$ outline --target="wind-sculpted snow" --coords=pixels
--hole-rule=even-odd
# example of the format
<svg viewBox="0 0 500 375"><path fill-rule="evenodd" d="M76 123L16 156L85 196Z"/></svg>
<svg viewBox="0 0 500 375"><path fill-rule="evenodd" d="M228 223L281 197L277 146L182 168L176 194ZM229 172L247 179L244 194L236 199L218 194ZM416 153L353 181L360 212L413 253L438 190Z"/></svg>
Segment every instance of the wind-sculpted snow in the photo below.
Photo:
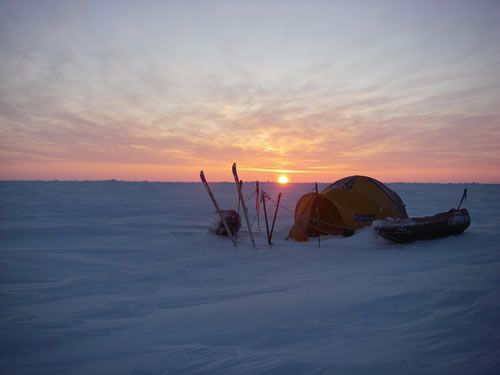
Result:
<svg viewBox="0 0 500 375"><path fill-rule="evenodd" d="M214 211L201 184L105 182L0 182L0 296L0 372L6 374L75 373L183 373L244 374L266 373L399 374L495 374L500 372L500 185L472 185L394 184L390 185L404 200L409 216L421 216L445 211L457 205L464 187L470 191L465 206L471 214L471 225L463 235L400 245L376 237L371 227L349 238L322 237L320 249L315 238L305 244L285 240L297 198L314 187L310 184L281 186L263 183L261 187L274 198L280 190L284 207L279 212L271 250L267 244L263 217L255 234L258 250L254 250L244 226L238 236L239 246L234 248L230 240L207 231ZM234 183L211 184L222 209L237 208ZM247 201L252 221L255 215L253 200ZM251 198L253 183L245 186L245 195Z"/></svg>

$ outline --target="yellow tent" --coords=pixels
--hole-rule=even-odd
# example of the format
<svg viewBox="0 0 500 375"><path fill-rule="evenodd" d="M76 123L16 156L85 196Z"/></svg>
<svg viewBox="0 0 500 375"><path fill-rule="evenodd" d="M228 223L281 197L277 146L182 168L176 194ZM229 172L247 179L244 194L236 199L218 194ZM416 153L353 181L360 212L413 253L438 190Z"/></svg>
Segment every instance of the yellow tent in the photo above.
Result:
<svg viewBox="0 0 500 375"><path fill-rule="evenodd" d="M298 201L295 211L295 223L289 231L289 237L299 241L307 241L309 236L328 234L350 236L357 230L371 224L373 220L390 217L397 218L404 218L408 217L402 200L396 193L380 182L372 178L363 176L351 176L342 179L330 185L317 195L313 193L304 194Z"/></svg>

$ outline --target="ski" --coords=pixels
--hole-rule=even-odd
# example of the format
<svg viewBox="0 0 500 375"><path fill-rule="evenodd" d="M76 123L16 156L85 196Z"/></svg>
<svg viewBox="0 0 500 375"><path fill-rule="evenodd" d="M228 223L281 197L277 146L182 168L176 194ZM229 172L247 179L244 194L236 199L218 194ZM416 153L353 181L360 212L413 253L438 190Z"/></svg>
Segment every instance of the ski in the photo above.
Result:
<svg viewBox="0 0 500 375"><path fill-rule="evenodd" d="M239 216L240 214L241 200L238 194L238 205L237 212ZM240 180L240 188L242 189L243 182L244 181ZM235 236L236 240L238 240L238 233L236 233Z"/></svg>
<svg viewBox="0 0 500 375"><path fill-rule="evenodd" d="M200 178L213 204L216 210L219 215L221 220L228 235L231 239L235 247L237 246L237 242L233 236L231 231L218 205L205 177L203 170L201 171L200 172Z"/></svg>
<svg viewBox="0 0 500 375"><path fill-rule="evenodd" d="M243 197L242 190L241 186L239 182L240 181L238 176L237 171L236 163L233 163L232 167L232 171L237 188L238 194L240 199L248 229L251 240L254 247L256 249L256 245L254 240L250 222L248 216L248 210L246 206L245 201Z"/></svg>

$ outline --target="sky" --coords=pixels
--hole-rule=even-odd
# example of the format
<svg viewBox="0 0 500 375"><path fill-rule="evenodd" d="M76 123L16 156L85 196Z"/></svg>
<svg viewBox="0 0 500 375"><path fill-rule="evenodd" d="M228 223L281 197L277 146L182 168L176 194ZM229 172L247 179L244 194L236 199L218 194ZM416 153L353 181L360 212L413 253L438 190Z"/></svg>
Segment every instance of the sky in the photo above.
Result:
<svg viewBox="0 0 500 375"><path fill-rule="evenodd" d="M346 175L363 174L388 182L500 182L500 1L237 1L0 1L0 6L0 180L19 179L197 181L202 168L210 181L232 181L231 165L236 160L242 180L274 180L283 173L293 182L331 182Z"/></svg>

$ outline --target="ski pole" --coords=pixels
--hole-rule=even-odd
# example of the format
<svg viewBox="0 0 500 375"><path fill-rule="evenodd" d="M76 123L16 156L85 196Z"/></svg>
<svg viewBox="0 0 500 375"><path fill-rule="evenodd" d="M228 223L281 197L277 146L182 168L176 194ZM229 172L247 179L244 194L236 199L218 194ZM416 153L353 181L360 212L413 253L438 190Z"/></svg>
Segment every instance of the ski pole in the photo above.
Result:
<svg viewBox="0 0 500 375"><path fill-rule="evenodd" d="M263 190L262 192L262 201L264 214L265 220L266 228L268 243L270 246L272 245L270 237L270 233L269 230L267 213L266 204L266 200L265 202L266 196L266 194Z"/></svg>
<svg viewBox="0 0 500 375"><path fill-rule="evenodd" d="M281 191L278 195L275 212L274 215L272 224L271 229L269 236L269 241L271 244L273 232L277 215L278 210L280 203L281 195Z"/></svg>

